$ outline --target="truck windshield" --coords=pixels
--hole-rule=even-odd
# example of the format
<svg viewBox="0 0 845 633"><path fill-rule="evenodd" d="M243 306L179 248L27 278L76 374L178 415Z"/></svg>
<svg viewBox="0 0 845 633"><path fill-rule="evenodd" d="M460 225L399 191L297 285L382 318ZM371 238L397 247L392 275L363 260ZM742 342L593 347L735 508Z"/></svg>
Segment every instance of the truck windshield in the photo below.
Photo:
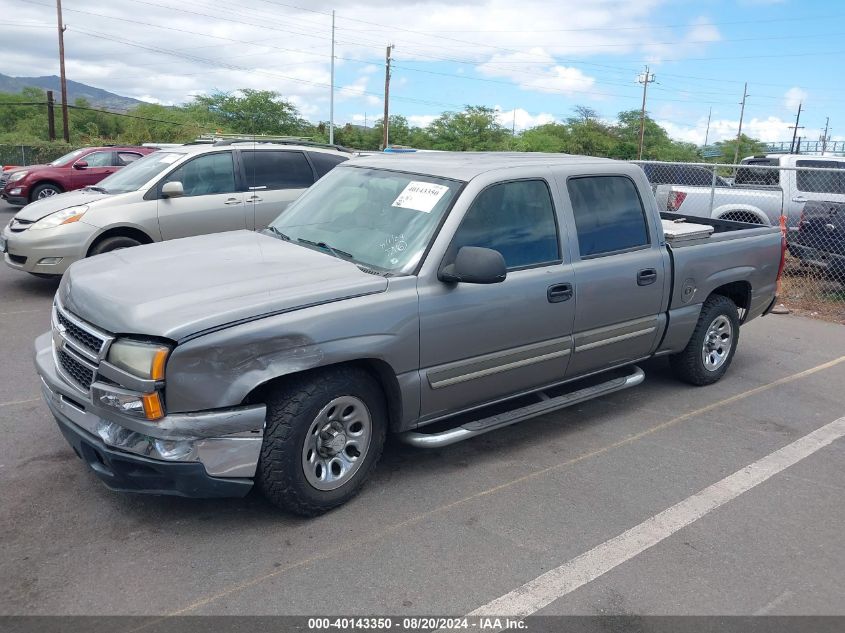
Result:
<svg viewBox="0 0 845 633"><path fill-rule="evenodd" d="M448 179L368 168L337 167L317 182L271 224L271 232L295 243L316 247L345 256L357 263L391 273L406 273L411 271L420 260L435 230L457 194L462 183Z"/></svg>
<svg viewBox="0 0 845 633"><path fill-rule="evenodd" d="M103 180L97 185L98 189L110 194L126 193L140 189L146 183L160 174L174 164L184 154L175 152L165 152L157 151L131 163Z"/></svg>

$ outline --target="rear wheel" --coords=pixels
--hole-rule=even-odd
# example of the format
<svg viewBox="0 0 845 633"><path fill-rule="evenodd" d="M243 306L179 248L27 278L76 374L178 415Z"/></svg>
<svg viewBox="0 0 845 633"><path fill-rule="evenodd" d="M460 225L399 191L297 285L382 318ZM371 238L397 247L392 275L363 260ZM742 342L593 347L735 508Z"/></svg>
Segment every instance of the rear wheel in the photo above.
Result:
<svg viewBox="0 0 845 633"><path fill-rule="evenodd" d="M30 198L32 202L62 193L64 191L57 185L49 183L44 183L33 188Z"/></svg>
<svg viewBox="0 0 845 633"><path fill-rule="evenodd" d="M266 398L267 414L263 444L256 477L261 490L273 504L285 510L305 516L316 516L344 503L356 495L374 468L381 454L387 429L387 415L384 395L379 384L370 374L357 368L338 367L292 377L289 382Z"/></svg>
<svg viewBox="0 0 845 633"><path fill-rule="evenodd" d="M707 299L703 305L696 327L689 342L683 351L670 357L670 363L677 377L687 383L699 386L707 385L717 382L726 372L732 361L738 343L739 333L739 318L736 306L729 298L719 295L713 295Z"/></svg>
<svg viewBox="0 0 845 633"><path fill-rule="evenodd" d="M129 237L121 236L116 236L112 237L109 237L97 243L89 252L89 256L92 256L126 248L137 246L142 244L137 240Z"/></svg>

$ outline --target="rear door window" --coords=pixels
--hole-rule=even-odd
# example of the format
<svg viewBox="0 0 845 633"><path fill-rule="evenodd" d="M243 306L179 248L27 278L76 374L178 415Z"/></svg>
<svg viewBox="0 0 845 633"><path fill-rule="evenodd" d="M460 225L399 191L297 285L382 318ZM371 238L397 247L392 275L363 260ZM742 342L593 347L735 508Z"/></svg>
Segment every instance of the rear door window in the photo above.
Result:
<svg viewBox="0 0 845 633"><path fill-rule="evenodd" d="M841 161L799 160L795 162L798 168L796 176L798 190L802 192L841 194L845 193L845 162ZM831 171L811 171L800 167L806 167L833 170Z"/></svg>
<svg viewBox="0 0 845 633"><path fill-rule="evenodd" d="M734 181L736 185L778 186L780 182L778 167L780 163L779 158L760 158L742 160L742 164L750 167L741 167L737 168Z"/></svg>
<svg viewBox="0 0 845 633"><path fill-rule="evenodd" d="M348 160L349 157L317 152L309 152L309 156L314 167L317 173L317 178L319 179L339 164Z"/></svg>
<svg viewBox="0 0 845 633"><path fill-rule="evenodd" d="M300 189L309 187L314 181L314 174L310 164L303 153L299 151L271 150L242 150L241 154L244 166L244 171L249 188L256 189L276 190L281 189Z"/></svg>
<svg viewBox="0 0 845 633"><path fill-rule="evenodd" d="M569 178L567 185L575 219L581 258L587 258L647 247L650 242L645 212L635 184L626 176L592 176Z"/></svg>
<svg viewBox="0 0 845 633"><path fill-rule="evenodd" d="M129 164L141 158L142 156L141 154L133 152L117 152L117 160L115 164L117 166L124 166Z"/></svg>

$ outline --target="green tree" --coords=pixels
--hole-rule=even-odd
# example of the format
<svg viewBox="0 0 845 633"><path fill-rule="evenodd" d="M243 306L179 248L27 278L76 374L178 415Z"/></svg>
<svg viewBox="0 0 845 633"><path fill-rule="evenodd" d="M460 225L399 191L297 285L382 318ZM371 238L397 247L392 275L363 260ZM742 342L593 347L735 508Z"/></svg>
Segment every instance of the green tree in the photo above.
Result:
<svg viewBox="0 0 845 633"><path fill-rule="evenodd" d="M300 115L294 104L281 98L279 94L273 91L246 89L242 89L234 93L216 92L210 95L197 95L185 108L197 121L216 125L223 129L231 129L234 133L255 134L297 135L310 126Z"/></svg>
<svg viewBox="0 0 845 633"><path fill-rule="evenodd" d="M497 122L496 113L493 109L485 106L467 106L462 112L444 112L428 126L427 131L431 138L433 149L460 151L491 151L506 149L511 136L509 131Z"/></svg>
<svg viewBox="0 0 845 633"><path fill-rule="evenodd" d="M642 160L659 160L692 162L700 159L700 155L697 149L693 144L677 142L671 139L665 129L660 126L650 117L646 115L644 125L644 136ZM619 141L617 148L619 158L636 159L639 143L641 110L627 110L619 113L618 117L617 130Z"/></svg>
<svg viewBox="0 0 845 633"><path fill-rule="evenodd" d="M741 134L739 141L735 139L720 141L714 144L721 152L721 156L715 158L716 162L725 163L733 163L736 154L739 160L748 156L762 154L766 153L766 147L760 140ZM737 146L739 147L739 153L736 152Z"/></svg>

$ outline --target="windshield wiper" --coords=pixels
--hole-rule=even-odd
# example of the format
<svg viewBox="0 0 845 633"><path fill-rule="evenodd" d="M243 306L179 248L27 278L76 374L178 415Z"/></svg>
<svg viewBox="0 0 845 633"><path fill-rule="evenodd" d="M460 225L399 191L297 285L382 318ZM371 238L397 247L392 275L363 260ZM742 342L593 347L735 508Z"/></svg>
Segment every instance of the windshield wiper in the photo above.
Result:
<svg viewBox="0 0 845 633"><path fill-rule="evenodd" d="M298 242L322 248L330 252L334 256L339 259L354 259L353 255L344 251L334 248L325 242L324 241L316 242L301 238L297 238Z"/></svg>
<svg viewBox="0 0 845 633"><path fill-rule="evenodd" d="M275 227L270 225L264 230L269 231L281 239L285 241L290 241L291 238L287 235L280 231Z"/></svg>
<svg viewBox="0 0 845 633"><path fill-rule="evenodd" d="M106 194L110 193L105 189L105 188L97 186L90 185L85 187L86 190L90 190Z"/></svg>

